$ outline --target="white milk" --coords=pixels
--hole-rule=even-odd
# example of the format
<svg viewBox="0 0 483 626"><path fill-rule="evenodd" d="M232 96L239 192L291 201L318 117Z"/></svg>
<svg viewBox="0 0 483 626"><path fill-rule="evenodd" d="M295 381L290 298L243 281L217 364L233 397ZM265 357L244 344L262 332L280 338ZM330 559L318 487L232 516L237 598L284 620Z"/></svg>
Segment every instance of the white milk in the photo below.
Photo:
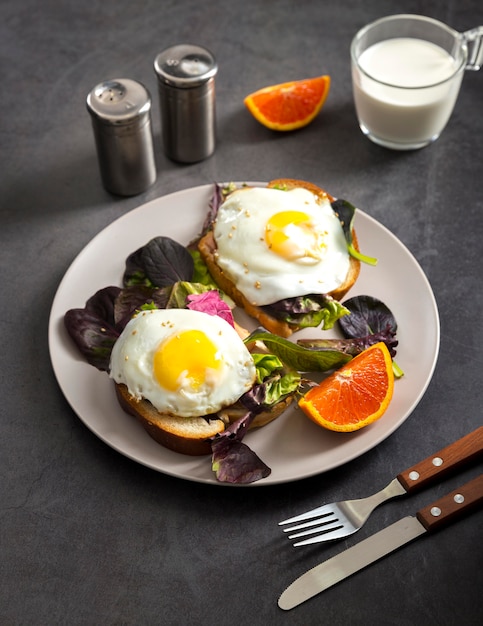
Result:
<svg viewBox="0 0 483 626"><path fill-rule="evenodd" d="M371 46L359 56L359 67L376 80L368 77L356 67L353 67L353 82L355 103L359 121L376 141L405 145L409 147L420 147L439 135L448 121L457 97L463 73L459 72L450 80L458 68L458 64L453 57L440 47L428 41L412 38L396 38L382 41Z"/></svg>

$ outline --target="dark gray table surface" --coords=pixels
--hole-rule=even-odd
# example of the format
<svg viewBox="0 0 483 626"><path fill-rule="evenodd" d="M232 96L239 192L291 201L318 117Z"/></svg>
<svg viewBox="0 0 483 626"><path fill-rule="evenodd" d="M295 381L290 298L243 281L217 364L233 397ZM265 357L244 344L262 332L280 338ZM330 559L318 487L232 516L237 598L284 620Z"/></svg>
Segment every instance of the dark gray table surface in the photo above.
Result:
<svg viewBox="0 0 483 626"><path fill-rule="evenodd" d="M479 511L443 531L415 542L293 611L281 612L275 601L284 587L303 571L402 516L408 514L481 472L481 462L413 497L385 504L357 536L337 543L295 552L277 527L278 520L325 501L367 495L384 486L398 472L482 424L482 262L483 220L483 73L467 72L453 116L441 139L423 151L394 153L371 144L358 130L351 98L349 44L355 31L370 20L395 12L423 13L440 19L462 32L483 22L483 4L478 0L356 2L263 0L78 1L3 0L0 6L1 122L0 202L1 318L0 523L0 623L7 625L48 624L194 624L471 625L481 624L483 579L483 511ZM279 176L310 180L353 202L391 230L417 258L432 285L441 317L441 347L434 376L422 400L402 426L377 447L336 470L289 484L255 488L222 488L169 477L131 461L98 439L71 410L55 379L50 363L47 330L50 308L59 283L74 258L99 231L130 210L167 193L219 180L270 180ZM108 194L100 184L92 132L85 104L86 95L98 81L123 76L141 81L151 90L158 174L155 185L140 196L122 199ZM162 155L153 57L170 44L188 41L211 47L220 64L217 80L218 143L215 155L199 164L180 166ZM332 75L332 89L320 117L300 132L276 134L260 126L243 107L244 95L262 86L325 73Z"/></svg>

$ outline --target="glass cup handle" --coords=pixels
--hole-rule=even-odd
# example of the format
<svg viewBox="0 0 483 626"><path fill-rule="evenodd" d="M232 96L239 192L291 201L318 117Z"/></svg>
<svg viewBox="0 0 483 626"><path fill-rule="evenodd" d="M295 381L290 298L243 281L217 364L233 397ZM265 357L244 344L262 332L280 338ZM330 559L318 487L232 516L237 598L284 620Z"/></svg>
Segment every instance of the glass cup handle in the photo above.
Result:
<svg viewBox="0 0 483 626"><path fill-rule="evenodd" d="M468 60L465 69L477 71L479 70L483 62L483 26L479 26L460 34L460 41L468 46Z"/></svg>

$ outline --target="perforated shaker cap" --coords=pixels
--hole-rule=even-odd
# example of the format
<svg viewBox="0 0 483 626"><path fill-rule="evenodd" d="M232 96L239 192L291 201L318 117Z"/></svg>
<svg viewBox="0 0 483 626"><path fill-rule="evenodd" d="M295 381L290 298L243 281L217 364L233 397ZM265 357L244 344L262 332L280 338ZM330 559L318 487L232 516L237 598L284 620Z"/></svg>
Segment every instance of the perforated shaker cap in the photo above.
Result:
<svg viewBox="0 0 483 626"><path fill-rule="evenodd" d="M218 68L217 63L212 53L207 49L198 45L186 44L180 44L171 47L158 54L154 63L154 67L159 80L176 87L183 88L190 88L198 86L204 83L216 75Z"/></svg>
<svg viewBox="0 0 483 626"><path fill-rule="evenodd" d="M149 113L151 106L151 99L148 90L139 82L129 79L122 78L105 81L97 85L89 94L87 98L87 106L89 113L102 123L118 125L121 124L128 124L138 117L142 118Z"/></svg>

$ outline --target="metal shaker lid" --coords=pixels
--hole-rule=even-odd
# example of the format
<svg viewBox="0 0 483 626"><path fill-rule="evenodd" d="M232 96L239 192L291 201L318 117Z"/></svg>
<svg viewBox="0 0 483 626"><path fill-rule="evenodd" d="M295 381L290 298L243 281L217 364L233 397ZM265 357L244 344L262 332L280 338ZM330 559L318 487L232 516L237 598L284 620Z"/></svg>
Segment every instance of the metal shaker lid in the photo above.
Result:
<svg viewBox="0 0 483 626"><path fill-rule="evenodd" d="M217 63L212 53L208 50L200 46L188 44L180 44L169 48L160 53L156 58L154 63L154 67L159 79L164 82L176 87L185 88L197 87L216 75L218 68Z"/></svg>
<svg viewBox="0 0 483 626"><path fill-rule="evenodd" d="M114 79L100 83L88 94L87 101L87 108L90 114L101 122L107 124L121 125L130 123L136 118L144 116L149 113L151 106L151 100L149 92L142 84L130 79Z"/></svg>

